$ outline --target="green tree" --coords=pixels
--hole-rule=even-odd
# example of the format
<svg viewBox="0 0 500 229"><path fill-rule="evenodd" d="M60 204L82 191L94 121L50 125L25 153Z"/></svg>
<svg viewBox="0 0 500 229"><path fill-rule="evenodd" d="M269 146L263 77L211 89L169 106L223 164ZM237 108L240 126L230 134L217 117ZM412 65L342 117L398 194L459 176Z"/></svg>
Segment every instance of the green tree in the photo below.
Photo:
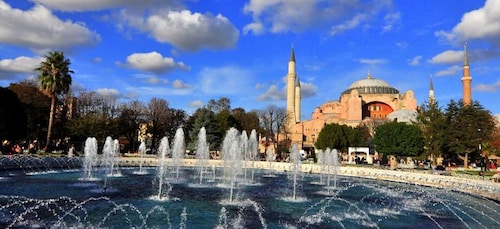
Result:
<svg viewBox="0 0 500 229"><path fill-rule="evenodd" d="M432 156L434 158L440 156L444 146L444 131L447 125L445 116L439 105L437 101L432 99L433 100L428 100L421 105L418 110L417 120L416 124L420 127L424 136L424 157Z"/></svg>
<svg viewBox="0 0 500 229"><path fill-rule="evenodd" d="M377 126L374 138L373 140L375 145L376 150L380 153L385 155L406 156L416 156L420 155L423 151L424 141L423 135L421 130L418 126L404 123L392 122L391 122Z"/></svg>
<svg viewBox="0 0 500 229"><path fill-rule="evenodd" d="M480 146L482 143L490 141L495 127L495 122L494 118L489 111L484 109L478 101L474 101L470 106L464 105L462 100L456 102L452 100L448 105L445 111L446 125L444 136L444 155L446 160L459 160L464 162L464 167L468 167L469 157L476 158L480 156L481 147Z"/></svg>
<svg viewBox="0 0 500 229"><path fill-rule="evenodd" d="M47 135L43 128L48 122L48 114L50 110L50 99L44 94L40 91L37 82L32 80L24 80L17 83L13 83L9 85L9 89L15 92L20 101L23 105L26 117L27 138L32 140L36 139L40 139Z"/></svg>
<svg viewBox="0 0 500 229"><path fill-rule="evenodd" d="M231 108L231 102L229 98L225 97L222 97L217 100L217 101L213 99L209 100L206 106L206 108L212 111L216 114L221 112L224 111L229 111Z"/></svg>
<svg viewBox="0 0 500 229"><path fill-rule="evenodd" d="M0 98L2 98L2 102L0 104L0 138L3 142L4 139L17 140L21 139L26 137L26 116L21 102L18 98L16 94L12 91L6 88L0 87Z"/></svg>
<svg viewBox="0 0 500 229"><path fill-rule="evenodd" d="M241 130L245 130L248 134L251 133L252 130L256 130L258 134L259 133L262 133L262 129L259 124L259 120L258 111L251 111L247 112L242 108L234 108L231 113L235 119L239 122L241 126Z"/></svg>
<svg viewBox="0 0 500 229"><path fill-rule="evenodd" d="M324 149L328 148L333 149L337 149L344 152L348 150L346 149L351 146L360 146L367 145L367 140L365 130L368 130L363 127L352 128L346 125L341 125L334 123L326 124L321 131L315 143L315 147L319 149Z"/></svg>
<svg viewBox="0 0 500 229"><path fill-rule="evenodd" d="M46 148L48 148L50 144L52 131L54 120L57 97L62 94L65 94L69 91L72 81L71 73L75 73L69 68L71 63L69 59L66 59L63 52L55 51L54 52L50 52L45 56L45 60L41 62L39 66L35 70L41 73L38 76L38 80L40 84L40 88L50 97L51 101L48 127L47 131Z"/></svg>
<svg viewBox="0 0 500 229"><path fill-rule="evenodd" d="M206 108L198 108L195 112L189 119L187 123L189 135L189 142L186 147L191 150L196 149L198 137L199 132L202 127L205 127L206 131L206 135L210 150L219 149L222 142L222 135L219 127L217 121L214 116L214 112Z"/></svg>
<svg viewBox="0 0 500 229"><path fill-rule="evenodd" d="M120 135L126 137L130 145L128 147L134 150L138 149L137 138L138 140L138 128L140 123L146 120L145 113L146 115L146 107L141 101L135 100L128 103L121 105L120 110L120 115L118 119Z"/></svg>

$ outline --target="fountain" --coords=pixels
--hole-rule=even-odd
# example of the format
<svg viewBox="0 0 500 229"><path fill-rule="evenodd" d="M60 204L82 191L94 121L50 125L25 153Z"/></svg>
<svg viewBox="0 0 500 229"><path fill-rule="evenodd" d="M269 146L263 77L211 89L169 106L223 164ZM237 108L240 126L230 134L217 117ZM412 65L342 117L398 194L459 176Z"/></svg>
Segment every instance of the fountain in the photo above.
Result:
<svg viewBox="0 0 500 229"><path fill-rule="evenodd" d="M196 157L198 161L199 177L199 184L202 185L203 181L204 174L207 173L207 169L209 158L209 147L206 140L206 131L205 127L202 127L199 132L198 136L196 153Z"/></svg>
<svg viewBox="0 0 500 229"><path fill-rule="evenodd" d="M94 167L96 166L97 162L97 142L96 138L88 137L85 143L84 150L84 163L83 161L84 167L84 175L83 180L94 180L95 178L94 176L93 178Z"/></svg>
<svg viewBox="0 0 500 229"><path fill-rule="evenodd" d="M157 166L156 182L158 190L157 195L157 199L159 200L168 199L169 192L172 190L172 186L170 184L167 179L168 172L167 161L167 157L170 153L170 151L169 142L167 137L163 137L160 142L160 144L158 150L159 154Z"/></svg>
<svg viewBox="0 0 500 229"><path fill-rule="evenodd" d="M172 148L172 159L173 165L175 169L175 180L179 180L180 173L181 161L184 157L185 150L184 137L184 133L182 128L178 128L174 137L174 142Z"/></svg>
<svg viewBox="0 0 500 229"><path fill-rule="evenodd" d="M31 156L0 156L0 228L407 228L418 227L441 228L500 228L500 203L496 200L461 192L473 186L485 193L500 193L499 184L480 180L460 183L461 179L436 175L384 170L355 166L338 166L338 150L325 150L318 159L319 164L301 163L298 146L292 145L289 163L283 162L253 161L255 153L254 130L250 135L246 153L243 134L231 128L225 137L221 155L224 160L207 159L206 147L203 138L206 133L200 129L197 151L201 158L192 159L182 158L175 164L167 137L161 138L155 165L149 165L157 173L147 173L140 176L134 175L134 170L123 167L115 167L124 178L111 178L114 192L92 192L92 187L74 185L76 180L83 177L86 182L94 182L96 167L104 165L98 162L96 138L88 138L85 147L86 156L81 158L51 157L36 158ZM204 179L201 167L217 169L217 179L225 185L189 186ZM321 193L331 185L309 185L317 180L319 171L324 172L335 191L335 195ZM244 174L246 166L252 170L253 178L259 185L247 185ZM405 183L363 178L362 174L367 177L386 177L412 180ZM24 168L28 165L52 171L41 173L30 173ZM182 182L169 183L168 176L176 172L182 175ZM269 162L273 164L274 177L266 176ZM451 188L437 188L421 185L431 180L438 186ZM66 169L72 160L82 160L70 169ZM129 158L118 158L116 164L126 163ZM23 170L14 166L24 166Z"/></svg>
<svg viewBox="0 0 500 229"><path fill-rule="evenodd" d="M134 174L141 175L147 174L147 170L146 172L143 167L144 161L144 157L146 153L146 145L144 141L142 141L139 146L138 150L139 158L139 169L138 171L134 171Z"/></svg>

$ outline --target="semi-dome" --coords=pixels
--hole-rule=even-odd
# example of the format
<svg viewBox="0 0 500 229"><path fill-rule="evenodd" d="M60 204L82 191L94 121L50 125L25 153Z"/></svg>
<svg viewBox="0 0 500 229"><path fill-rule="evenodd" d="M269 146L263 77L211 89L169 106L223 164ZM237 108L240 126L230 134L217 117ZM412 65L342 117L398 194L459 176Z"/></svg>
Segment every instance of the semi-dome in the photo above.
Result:
<svg viewBox="0 0 500 229"><path fill-rule="evenodd" d="M409 123L415 122L417 119L417 112L414 110L401 109L393 112L388 115L387 118L388 119L392 121L402 122Z"/></svg>
<svg viewBox="0 0 500 229"><path fill-rule="evenodd" d="M355 89L360 93L358 94L399 94L398 90L392 87L386 82L384 80L373 78L369 73L366 78L356 81L350 85L350 87L345 91L341 94L351 93L350 92Z"/></svg>

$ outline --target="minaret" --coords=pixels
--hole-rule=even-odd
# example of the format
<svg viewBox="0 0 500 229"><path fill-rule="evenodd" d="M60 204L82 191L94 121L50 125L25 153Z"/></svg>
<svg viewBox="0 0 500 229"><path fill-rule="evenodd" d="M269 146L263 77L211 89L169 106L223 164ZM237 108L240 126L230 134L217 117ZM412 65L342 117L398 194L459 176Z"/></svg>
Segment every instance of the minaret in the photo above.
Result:
<svg viewBox="0 0 500 229"><path fill-rule="evenodd" d="M287 107L286 107L288 118L288 122L287 127L291 127L293 125L297 122L296 118L295 109L296 111L295 106L296 102L295 97L296 91L295 93L296 75L296 66L294 50L293 45L292 47L290 57L288 65L287 84Z"/></svg>
<svg viewBox="0 0 500 229"><path fill-rule="evenodd" d="M431 102L435 101L434 89L432 79L432 75L430 75L430 84L429 91L429 95L428 99L430 103Z"/></svg>
<svg viewBox="0 0 500 229"><path fill-rule="evenodd" d="M297 76L295 84L295 120L296 122L300 122L301 108L301 91L300 80L298 76Z"/></svg>
<svg viewBox="0 0 500 229"><path fill-rule="evenodd" d="M468 106L472 104L471 93L471 84L472 78L470 75L470 70L469 61L467 53L467 43L465 43L464 48L464 60L463 71L463 75L461 79L463 88L463 102L465 106Z"/></svg>

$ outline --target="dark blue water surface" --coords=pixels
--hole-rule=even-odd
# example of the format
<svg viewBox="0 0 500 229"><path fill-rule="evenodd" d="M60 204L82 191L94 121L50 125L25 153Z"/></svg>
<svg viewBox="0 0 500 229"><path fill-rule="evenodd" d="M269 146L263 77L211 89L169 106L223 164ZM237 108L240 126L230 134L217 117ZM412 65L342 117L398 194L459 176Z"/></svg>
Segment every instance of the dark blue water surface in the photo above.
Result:
<svg viewBox="0 0 500 229"><path fill-rule="evenodd" d="M0 227L25 228L133 228L316 228L500 228L500 204L495 201L470 195L433 188L383 181L339 176L336 183L330 176L330 186L326 186L328 177L311 174L299 174L296 179L295 200L293 196L293 176L288 173L272 173L265 171L256 171L254 179L247 172L247 179L234 180L233 199L229 201L230 195L229 182L223 179L223 169L216 169L216 180L202 182L201 186L197 177L198 170L190 168L182 168L181 179L167 179L171 189L167 196L159 201L155 168L149 168L146 175L136 175L137 168L121 168L122 176L106 178L107 190L103 190L104 178L93 181L80 181L84 171L77 169L63 169L26 172L21 169L0 171Z"/></svg>

